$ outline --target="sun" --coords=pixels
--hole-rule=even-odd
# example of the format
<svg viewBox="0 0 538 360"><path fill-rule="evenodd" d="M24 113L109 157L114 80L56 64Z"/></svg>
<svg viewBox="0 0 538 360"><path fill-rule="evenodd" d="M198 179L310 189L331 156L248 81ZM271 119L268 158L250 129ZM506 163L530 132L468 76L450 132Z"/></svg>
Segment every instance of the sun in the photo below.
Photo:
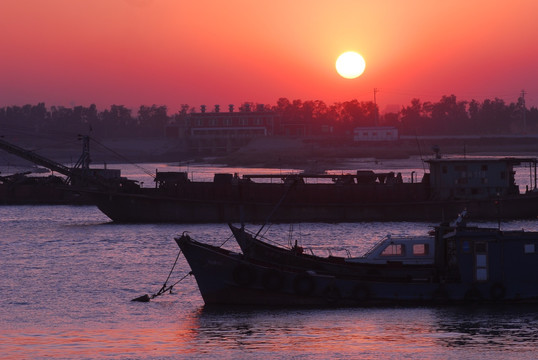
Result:
<svg viewBox="0 0 538 360"><path fill-rule="evenodd" d="M364 59L361 55L353 51L349 51L344 53L339 56L336 62L336 69L339 75L345 78L349 79L353 79L359 76L364 72L366 64Z"/></svg>

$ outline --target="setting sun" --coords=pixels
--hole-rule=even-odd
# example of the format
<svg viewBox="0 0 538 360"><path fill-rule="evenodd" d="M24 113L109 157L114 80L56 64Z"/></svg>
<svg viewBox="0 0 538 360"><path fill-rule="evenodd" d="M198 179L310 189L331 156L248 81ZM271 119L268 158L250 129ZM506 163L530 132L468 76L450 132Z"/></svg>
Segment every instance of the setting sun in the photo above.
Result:
<svg viewBox="0 0 538 360"><path fill-rule="evenodd" d="M364 72L365 68L365 61L363 57L359 54L353 51L349 51L344 53L339 56L336 62L336 69L339 75L345 78L349 79L353 79L359 76Z"/></svg>

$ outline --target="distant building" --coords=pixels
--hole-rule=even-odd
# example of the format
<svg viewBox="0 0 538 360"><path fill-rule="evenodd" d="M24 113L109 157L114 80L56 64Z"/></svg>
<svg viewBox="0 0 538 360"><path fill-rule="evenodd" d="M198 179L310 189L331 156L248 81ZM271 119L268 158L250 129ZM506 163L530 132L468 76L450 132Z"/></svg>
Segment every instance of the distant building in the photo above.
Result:
<svg viewBox="0 0 538 360"><path fill-rule="evenodd" d="M258 105L255 109L251 109L249 104L244 104L240 111L234 111L234 105L228 105L228 112L220 112L220 105L215 105L213 111L207 113L205 104L200 107L200 112L192 112L188 113L184 112L177 117L176 125L180 132L188 143L191 149L201 152L232 151L246 144L252 139L257 137L273 135L278 122L279 117L275 112L268 110L262 105Z"/></svg>
<svg viewBox="0 0 538 360"><path fill-rule="evenodd" d="M356 127L353 132L353 140L357 142L362 142L385 141L397 141L399 138L398 129L394 127Z"/></svg>

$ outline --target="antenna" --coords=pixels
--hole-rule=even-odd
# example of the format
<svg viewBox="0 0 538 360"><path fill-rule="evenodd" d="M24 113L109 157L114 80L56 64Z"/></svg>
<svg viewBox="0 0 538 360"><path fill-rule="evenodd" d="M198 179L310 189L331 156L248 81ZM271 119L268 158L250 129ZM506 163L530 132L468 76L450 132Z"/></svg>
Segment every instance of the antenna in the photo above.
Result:
<svg viewBox="0 0 538 360"><path fill-rule="evenodd" d="M426 169L425 166L422 152L420 144L416 130L416 127L415 130L415 137L417 144L417 145L419 152L421 161L423 168L423 172L426 173Z"/></svg>
<svg viewBox="0 0 538 360"><path fill-rule="evenodd" d="M522 108L522 114L523 128L523 132L526 133L526 111L525 96L526 92L527 91L523 90L521 91L521 95L519 99L520 105Z"/></svg>
<svg viewBox="0 0 538 360"><path fill-rule="evenodd" d="M379 92L378 88L374 88L373 91L374 98L374 102L375 110L374 108L375 113L375 117L374 122L375 120L375 126L378 126L379 124L378 114L379 115L377 104L376 101L376 96L377 92Z"/></svg>

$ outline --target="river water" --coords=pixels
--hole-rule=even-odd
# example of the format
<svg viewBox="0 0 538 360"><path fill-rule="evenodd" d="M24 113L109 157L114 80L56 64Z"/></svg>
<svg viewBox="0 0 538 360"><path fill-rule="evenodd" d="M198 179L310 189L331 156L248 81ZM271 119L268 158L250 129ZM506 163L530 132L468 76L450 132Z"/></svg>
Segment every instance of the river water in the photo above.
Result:
<svg viewBox="0 0 538 360"><path fill-rule="evenodd" d="M312 359L342 358L369 359L377 358L390 359L410 358L417 359L535 359L538 346L538 306L452 307L397 307L325 309L269 309L235 308L213 309L205 308L193 277L189 276L175 286L173 291L146 303L132 302L138 296L157 292L167 277L178 252L174 237L186 230L195 239L234 250L239 250L225 224L180 225L172 224L114 224L94 206L0 206L0 354L5 359L83 358L138 359L161 358L279 358ZM334 249L345 248L355 255L363 253L387 234L423 234L436 225L429 223L373 223L310 224L276 224L265 228L267 237L286 245L290 232L299 243L322 255L325 247ZM538 230L538 221L510 221L501 226L506 229ZM177 281L191 270L181 256L169 283ZM259 225L247 224L248 229L257 230ZM482 223L486 226L497 226L497 223Z"/></svg>

